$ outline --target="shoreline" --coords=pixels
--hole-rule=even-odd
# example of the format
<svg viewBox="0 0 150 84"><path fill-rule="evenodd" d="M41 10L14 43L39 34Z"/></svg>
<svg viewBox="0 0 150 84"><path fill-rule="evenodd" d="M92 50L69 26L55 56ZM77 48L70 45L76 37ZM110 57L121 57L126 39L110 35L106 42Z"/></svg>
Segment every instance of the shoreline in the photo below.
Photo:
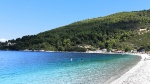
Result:
<svg viewBox="0 0 150 84"><path fill-rule="evenodd" d="M148 54L144 54L136 53L137 54L133 53L97 53L100 54L118 54L127 55L125 54L137 56L142 57L138 60L140 61L135 62L137 63L135 64L129 68L125 69L127 70L122 71L122 73L120 74L116 74L118 75L111 78L105 82L103 83L106 84L143 84L143 83L130 83L133 82L137 82L133 80L138 78L137 77L137 76L134 75L137 74L138 71L136 71L142 68L141 66L146 66L143 64L148 61L149 61L149 67L150 65L150 59L149 58L150 56L146 55ZM143 76L146 76L144 75L149 73L144 73ZM145 58L147 58L147 59L145 62ZM148 84L149 83L145 83L144 84ZM74 52L69 52L72 53ZM150 70L150 67L149 68ZM150 76L149 77L150 79ZM150 81L149 82L150 84Z"/></svg>
<svg viewBox="0 0 150 84"><path fill-rule="evenodd" d="M150 71L149 69L146 68L149 68L147 66L144 65L147 63L148 60L144 60L149 58L149 55L148 54L130 54L130 55L136 55L141 57L141 60L134 66L130 69L129 70L119 77L116 79L108 81L106 84L141 84L142 83L142 84L147 84L150 83L150 81L147 83L147 82L146 83L142 83L143 81L145 81L145 80L143 80L144 75L148 73L144 73L147 72L148 70ZM142 69L142 66L145 66L144 68L144 70L147 69L147 70L144 72L141 70ZM137 74L141 74L142 75L142 77L141 76L137 76ZM140 79L140 81L137 80L137 77L138 77L138 79ZM138 82L142 81L141 83ZM150 61L149 62L150 63ZM149 76L150 77L150 75ZM149 65L150 65L150 64ZM143 81L142 81L143 80Z"/></svg>

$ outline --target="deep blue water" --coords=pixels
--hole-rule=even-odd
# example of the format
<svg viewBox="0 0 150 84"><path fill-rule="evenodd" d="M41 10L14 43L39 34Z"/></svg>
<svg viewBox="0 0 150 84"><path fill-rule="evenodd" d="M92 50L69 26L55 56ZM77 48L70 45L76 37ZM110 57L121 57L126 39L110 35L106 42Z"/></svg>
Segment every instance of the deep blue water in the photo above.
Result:
<svg viewBox="0 0 150 84"><path fill-rule="evenodd" d="M137 63L140 59L140 57L136 56L129 55L115 54L99 54L79 53L69 53L49 52L31 52L11 51L0 51L0 84L102 84L107 81L111 78L116 78L114 77L120 76L118 74L122 73L129 68Z"/></svg>

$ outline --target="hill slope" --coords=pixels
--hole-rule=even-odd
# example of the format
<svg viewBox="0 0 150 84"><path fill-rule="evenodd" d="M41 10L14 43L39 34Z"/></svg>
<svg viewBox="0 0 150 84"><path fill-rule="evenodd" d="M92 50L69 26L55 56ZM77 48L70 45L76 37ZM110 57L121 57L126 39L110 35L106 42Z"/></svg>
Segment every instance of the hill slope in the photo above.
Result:
<svg viewBox="0 0 150 84"><path fill-rule="evenodd" d="M143 10L143 11L123 12L118 13L103 17L101 17L75 22L71 24L61 27L34 35L28 36L23 36L22 38L18 38L15 40L11 40L5 43L0 43L0 49L19 50L29 49L32 50L44 50L63 51L86 51L85 47L88 45L89 46L91 45L92 47L86 47L90 49L98 48L102 48L113 49L111 48L128 50L131 49L137 49L144 48L149 51L150 47L150 38L149 40L150 35L149 31L150 27L150 10ZM12 44L8 45L8 42Z"/></svg>

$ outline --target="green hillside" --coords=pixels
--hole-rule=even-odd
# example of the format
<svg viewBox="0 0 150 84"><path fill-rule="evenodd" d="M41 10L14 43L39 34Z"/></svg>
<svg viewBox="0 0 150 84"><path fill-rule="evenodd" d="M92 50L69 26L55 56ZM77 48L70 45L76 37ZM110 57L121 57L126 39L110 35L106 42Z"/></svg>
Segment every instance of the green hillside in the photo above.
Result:
<svg viewBox="0 0 150 84"><path fill-rule="evenodd" d="M118 13L103 17L101 17L75 22L71 24L61 27L47 31L40 33L36 35L26 36L21 37L23 38L18 38L14 40L9 40L8 42L4 43L0 43L0 49L15 50L23 50L27 49L32 50L41 50L62 51L81 51L92 50L100 48L101 49L106 48L110 50L111 49L120 49L124 50L137 49L143 49L150 50L150 41L149 36L150 38L150 31L149 33L150 27L150 10L143 10L143 11L123 12ZM91 46L87 48L86 47L86 46Z"/></svg>

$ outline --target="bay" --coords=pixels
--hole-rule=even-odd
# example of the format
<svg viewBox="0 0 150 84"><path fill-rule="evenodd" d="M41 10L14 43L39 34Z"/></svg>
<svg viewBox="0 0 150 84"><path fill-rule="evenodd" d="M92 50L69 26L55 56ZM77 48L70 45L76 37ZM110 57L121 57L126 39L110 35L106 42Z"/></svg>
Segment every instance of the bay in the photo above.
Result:
<svg viewBox="0 0 150 84"><path fill-rule="evenodd" d="M124 54L97 54L83 53L55 52L32 52L12 51L0 51L0 84L102 84L106 82L110 79L116 78L135 65L140 59L140 57L132 55Z"/></svg>

